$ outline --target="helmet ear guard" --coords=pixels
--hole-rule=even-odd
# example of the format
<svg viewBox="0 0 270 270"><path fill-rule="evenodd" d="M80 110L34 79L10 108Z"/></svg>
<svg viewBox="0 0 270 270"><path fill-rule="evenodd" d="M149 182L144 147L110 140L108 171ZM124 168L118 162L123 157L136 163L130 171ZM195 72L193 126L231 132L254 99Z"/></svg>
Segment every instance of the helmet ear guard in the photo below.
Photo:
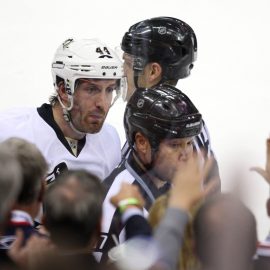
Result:
<svg viewBox="0 0 270 270"><path fill-rule="evenodd" d="M142 58L143 57L136 57L134 58L133 67L134 71L138 72L142 72L147 63L147 60Z"/></svg>

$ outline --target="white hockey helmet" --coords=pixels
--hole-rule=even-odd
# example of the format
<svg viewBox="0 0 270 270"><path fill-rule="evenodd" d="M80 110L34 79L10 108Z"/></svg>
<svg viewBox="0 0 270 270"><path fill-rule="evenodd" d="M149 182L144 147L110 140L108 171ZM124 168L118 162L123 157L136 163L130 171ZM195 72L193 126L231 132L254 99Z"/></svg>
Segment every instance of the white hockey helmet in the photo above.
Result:
<svg viewBox="0 0 270 270"><path fill-rule="evenodd" d="M72 96L75 89L75 83L77 79L82 78L109 79L120 79L120 86L117 95L118 97L121 93L120 89L124 87L123 72L123 64L118 55L105 44L96 39L82 39L80 40L68 39L59 46L55 54L52 64L52 72L55 89L57 90L58 86L57 85L58 79L64 79L66 90L68 95Z"/></svg>

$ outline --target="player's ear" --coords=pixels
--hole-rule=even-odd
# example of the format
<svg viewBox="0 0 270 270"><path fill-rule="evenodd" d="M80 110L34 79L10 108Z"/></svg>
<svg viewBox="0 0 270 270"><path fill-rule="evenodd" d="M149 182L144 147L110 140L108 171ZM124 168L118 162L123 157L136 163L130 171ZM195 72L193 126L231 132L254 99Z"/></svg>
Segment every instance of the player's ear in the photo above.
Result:
<svg viewBox="0 0 270 270"><path fill-rule="evenodd" d="M146 153L149 143L148 137L147 139L141 132L137 132L135 135L135 139L136 149L140 152L142 153Z"/></svg>
<svg viewBox="0 0 270 270"><path fill-rule="evenodd" d="M149 66L148 79L151 85L155 85L161 80L162 74L162 68L160 64L156 62L152 62L154 63L150 63Z"/></svg>
<svg viewBox="0 0 270 270"><path fill-rule="evenodd" d="M58 85L57 92L59 96L63 102L68 102L68 96L66 92L65 83L62 81L58 83Z"/></svg>
<svg viewBox="0 0 270 270"><path fill-rule="evenodd" d="M147 164L150 162L151 162L151 146L148 138L144 136L141 132L137 132L135 136L135 143L136 149L142 161Z"/></svg>

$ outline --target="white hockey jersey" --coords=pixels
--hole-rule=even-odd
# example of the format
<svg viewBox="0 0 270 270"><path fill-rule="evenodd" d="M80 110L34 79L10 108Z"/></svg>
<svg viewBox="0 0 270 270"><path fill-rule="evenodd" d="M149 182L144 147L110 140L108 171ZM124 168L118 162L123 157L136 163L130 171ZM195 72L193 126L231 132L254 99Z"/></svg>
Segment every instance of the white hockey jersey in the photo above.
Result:
<svg viewBox="0 0 270 270"><path fill-rule="evenodd" d="M103 181L119 163L121 159L121 149L120 140L117 131L110 125L105 123L99 133L93 134L88 134L82 139L78 141L78 156L74 155L69 145L62 132L56 123L53 118L52 109L51 105L47 104L43 104L40 108L24 108L8 110L0 113L0 142L11 137L18 137L23 138L35 144L43 154L48 164L49 170L47 180L48 183L54 181L56 176L60 174L63 170L70 169L85 169L99 177Z"/></svg>

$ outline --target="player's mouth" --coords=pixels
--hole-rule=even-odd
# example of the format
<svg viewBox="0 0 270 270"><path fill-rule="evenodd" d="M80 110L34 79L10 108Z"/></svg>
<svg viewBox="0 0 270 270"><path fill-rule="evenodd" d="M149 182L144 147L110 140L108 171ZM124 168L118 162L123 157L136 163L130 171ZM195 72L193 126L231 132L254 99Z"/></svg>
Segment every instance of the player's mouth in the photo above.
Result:
<svg viewBox="0 0 270 270"><path fill-rule="evenodd" d="M99 121L104 119L104 114L98 113L92 113L88 115L88 117L94 120Z"/></svg>

